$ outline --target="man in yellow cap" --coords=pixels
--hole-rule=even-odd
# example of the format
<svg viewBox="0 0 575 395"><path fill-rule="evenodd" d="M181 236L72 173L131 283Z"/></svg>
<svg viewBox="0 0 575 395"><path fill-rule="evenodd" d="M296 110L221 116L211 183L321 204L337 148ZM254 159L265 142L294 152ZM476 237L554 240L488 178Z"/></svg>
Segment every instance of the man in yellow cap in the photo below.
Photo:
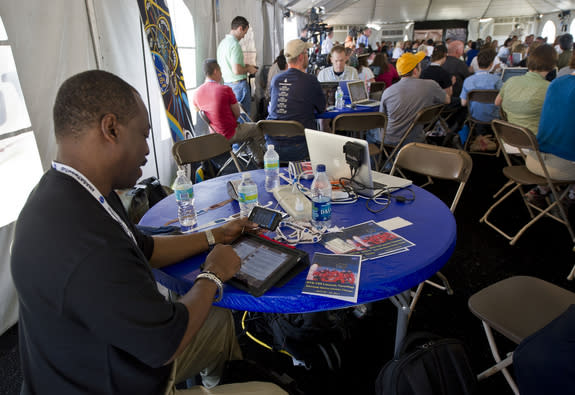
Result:
<svg viewBox="0 0 575 395"><path fill-rule="evenodd" d="M419 78L421 73L420 63L425 56L425 52L418 52L417 54L405 53L399 58L396 64L396 68L402 79L385 90L381 98L380 111L386 113L388 121L384 144L397 145L414 119L418 111L431 105L450 102L450 97L440 86L436 81ZM407 137L404 143L415 142L423 142L426 138L421 126L413 129Z"/></svg>

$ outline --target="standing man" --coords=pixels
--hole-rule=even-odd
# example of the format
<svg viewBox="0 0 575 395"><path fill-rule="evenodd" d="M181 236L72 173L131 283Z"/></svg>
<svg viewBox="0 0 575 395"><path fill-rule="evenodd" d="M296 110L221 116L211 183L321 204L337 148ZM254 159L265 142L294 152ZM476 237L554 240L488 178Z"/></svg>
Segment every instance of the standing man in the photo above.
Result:
<svg viewBox="0 0 575 395"><path fill-rule="evenodd" d="M346 63L347 60L345 48L339 45L333 47L330 53L330 59L332 66L322 69L319 73L317 79L321 82L337 81L358 80L359 78L357 71L354 67L347 66Z"/></svg>
<svg viewBox="0 0 575 395"><path fill-rule="evenodd" d="M292 120L300 122L307 128L317 129L315 114L323 112L326 106L326 101L321 86L315 76L306 73L309 59L308 49L313 47L313 44L304 42L299 39L295 39L288 42L283 51L288 64L288 70L274 77L271 84L271 97L268 120ZM274 144L282 161L297 160L307 157L307 149L305 137L301 136L286 138L278 137L272 138L267 135L266 140L268 144Z"/></svg>
<svg viewBox="0 0 575 395"><path fill-rule="evenodd" d="M238 16L231 21L231 31L220 43L217 50L217 61L221 68L223 79L225 84L231 87L238 101L246 112L250 115L251 103L251 94L249 85L247 80L248 74L254 74L258 71L256 66L244 63L244 55L239 42L247 33L249 29L249 24L246 18Z"/></svg>
<svg viewBox="0 0 575 395"><path fill-rule="evenodd" d="M242 227L255 225L244 220L235 221L209 231L177 236L151 237L142 234L130 222L119 198L113 190L132 187L142 174L141 169L149 152L147 141L150 131L147 111L141 98L134 88L118 77L105 71L93 70L75 75L64 82L58 92L53 111L58 154L50 170L46 172L30 195L17 221L12 251L11 270L20 301L19 342L23 376L22 394L186 394L175 389L175 384L201 372L204 385L209 388L218 384L225 360L241 358L230 311L211 306L216 296L221 298L222 284L240 269L240 259L231 246L218 243L229 243L242 232ZM167 300L159 293L151 268L162 267L207 250L215 246L204 262L203 273L198 275L192 288L176 302ZM235 393L254 393L252 389L233 385L229 388Z"/></svg>
<svg viewBox="0 0 575 395"><path fill-rule="evenodd" d="M331 31L328 31L327 35L322 44L321 49L321 54L324 55L330 54L332 48L334 47L333 38L334 35L333 30L329 30Z"/></svg>
<svg viewBox="0 0 575 395"><path fill-rule="evenodd" d="M367 28L364 28L362 32L358 38L356 44L356 48L360 48L360 44L364 44L365 48L368 49L369 47L369 38L371 34L371 29L366 27Z"/></svg>
<svg viewBox="0 0 575 395"><path fill-rule="evenodd" d="M218 133L223 135L232 144L247 141L251 151L257 164L261 165L263 161L265 140L257 128L255 123L251 122L237 123L241 113L239 104L231 88L221 84L222 80L222 73L220 67L215 59L206 59L204 62L204 68L205 82L194 92L193 99L193 104L197 110L202 110L210 123L211 129Z"/></svg>

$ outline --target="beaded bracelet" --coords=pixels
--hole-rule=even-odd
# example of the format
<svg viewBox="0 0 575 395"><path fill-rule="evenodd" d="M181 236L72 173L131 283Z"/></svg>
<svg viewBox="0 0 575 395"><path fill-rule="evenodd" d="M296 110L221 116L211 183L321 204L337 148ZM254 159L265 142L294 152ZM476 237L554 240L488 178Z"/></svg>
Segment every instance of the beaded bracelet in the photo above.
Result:
<svg viewBox="0 0 575 395"><path fill-rule="evenodd" d="M201 278L207 279L213 282L217 285L218 291L218 292L214 300L215 302L219 302L222 299L223 295L223 286L222 282L219 277L215 274L214 273L207 271L206 271L199 273L194 282Z"/></svg>

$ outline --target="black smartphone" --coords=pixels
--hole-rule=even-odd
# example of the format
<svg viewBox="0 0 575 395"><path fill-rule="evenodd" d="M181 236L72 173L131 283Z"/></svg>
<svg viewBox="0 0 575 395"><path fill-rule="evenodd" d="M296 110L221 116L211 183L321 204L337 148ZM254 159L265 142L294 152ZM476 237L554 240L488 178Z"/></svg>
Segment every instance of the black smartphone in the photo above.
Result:
<svg viewBox="0 0 575 395"><path fill-rule="evenodd" d="M251 221L257 224L261 227L269 230L274 231L280 222L282 218L282 213L277 211L257 206L252 209L252 210L248 218Z"/></svg>

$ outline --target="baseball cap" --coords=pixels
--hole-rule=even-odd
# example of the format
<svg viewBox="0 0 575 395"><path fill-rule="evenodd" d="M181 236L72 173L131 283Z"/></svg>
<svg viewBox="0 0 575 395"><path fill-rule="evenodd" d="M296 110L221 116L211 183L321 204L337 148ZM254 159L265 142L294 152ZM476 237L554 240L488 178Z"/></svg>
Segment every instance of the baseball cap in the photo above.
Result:
<svg viewBox="0 0 575 395"><path fill-rule="evenodd" d="M284 54L287 61L293 60L299 56L303 51L313 47L313 43L309 42L305 42L299 39L293 39L286 44L284 50Z"/></svg>
<svg viewBox="0 0 575 395"><path fill-rule="evenodd" d="M400 76L408 73L413 70L422 59L426 56L426 52L420 52L413 54L408 52L403 54L396 62L396 68Z"/></svg>

